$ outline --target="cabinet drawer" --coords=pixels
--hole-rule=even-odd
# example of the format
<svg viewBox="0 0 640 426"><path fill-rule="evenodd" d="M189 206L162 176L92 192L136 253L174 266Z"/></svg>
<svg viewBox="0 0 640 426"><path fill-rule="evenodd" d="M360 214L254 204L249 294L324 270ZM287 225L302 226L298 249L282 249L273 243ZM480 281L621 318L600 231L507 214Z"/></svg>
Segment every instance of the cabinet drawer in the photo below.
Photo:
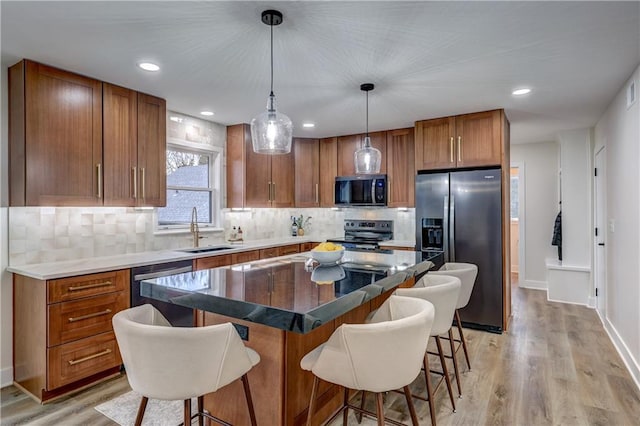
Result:
<svg viewBox="0 0 640 426"><path fill-rule="evenodd" d="M129 274L128 270L115 271L53 280L48 281L48 303L53 303L79 299L81 298L125 290L128 286Z"/></svg>
<svg viewBox="0 0 640 426"><path fill-rule="evenodd" d="M283 256L301 252L300 251L300 248L298 244L294 244L294 245L283 246L278 248L278 254L279 256Z"/></svg>
<svg viewBox="0 0 640 426"><path fill-rule="evenodd" d="M231 265L232 261L232 255L219 255L221 256L216 256L201 258L196 259L195 264L195 269L198 270L209 269L224 266Z"/></svg>
<svg viewBox="0 0 640 426"><path fill-rule="evenodd" d="M118 292L74 301L53 304L48 306L48 322L49 326L48 341L49 347L70 342L101 333L113 330L111 320L114 314L128 307L128 292Z"/></svg>
<svg viewBox="0 0 640 426"><path fill-rule="evenodd" d="M258 260L260 259L260 254L258 250L252 250L254 251L249 251L245 252L237 253L232 254L232 264L242 263L247 262Z"/></svg>
<svg viewBox="0 0 640 426"><path fill-rule="evenodd" d="M47 349L48 366L47 377L47 389L49 390L57 388L119 365L122 363L114 332L108 332L67 344Z"/></svg>
<svg viewBox="0 0 640 426"><path fill-rule="evenodd" d="M263 249L259 250L260 256L259 254L260 259L264 259L271 258L279 256L279 253L278 248L274 247L275 248L271 248Z"/></svg>

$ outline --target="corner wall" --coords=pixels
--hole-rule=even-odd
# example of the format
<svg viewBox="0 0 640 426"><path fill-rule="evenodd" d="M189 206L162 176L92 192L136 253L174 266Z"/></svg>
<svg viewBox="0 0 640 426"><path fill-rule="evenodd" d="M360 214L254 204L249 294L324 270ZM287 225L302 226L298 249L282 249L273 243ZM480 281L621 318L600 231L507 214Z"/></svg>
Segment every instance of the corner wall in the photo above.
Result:
<svg viewBox="0 0 640 426"><path fill-rule="evenodd" d="M540 142L542 143L516 144L511 146L511 164L520 163L524 165L524 185L521 189L524 193L524 235L524 271L520 271L519 286L527 288L534 288L547 289L545 259L557 255L557 249L551 245L555 217L558 211L558 187L557 183L559 150L556 142Z"/></svg>
<svg viewBox="0 0 640 426"><path fill-rule="evenodd" d="M606 242L606 312L602 321L640 388L640 296L640 215L640 174L638 167L640 160L640 109L638 97L638 86L640 82L640 66L622 87L596 125L594 135L596 153L602 146L606 147L606 208L607 230L605 234ZM626 91L631 80L635 80L636 92L636 102L627 108Z"/></svg>

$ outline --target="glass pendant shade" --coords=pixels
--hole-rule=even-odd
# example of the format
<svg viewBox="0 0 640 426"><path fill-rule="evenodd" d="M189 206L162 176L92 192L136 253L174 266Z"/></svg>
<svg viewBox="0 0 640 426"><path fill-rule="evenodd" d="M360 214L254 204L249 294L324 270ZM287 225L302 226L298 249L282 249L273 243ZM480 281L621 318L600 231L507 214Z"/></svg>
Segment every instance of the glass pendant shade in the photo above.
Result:
<svg viewBox="0 0 640 426"><path fill-rule="evenodd" d="M363 146L359 149L355 151L354 156L355 168L356 174L375 174L380 172L381 160L381 151L372 146L368 131L368 92L374 89L374 84L370 83L363 83L359 88L366 93L366 135L364 139Z"/></svg>
<svg viewBox="0 0 640 426"><path fill-rule="evenodd" d="M366 136L364 140L363 148L357 150L354 154L355 168L357 174L374 174L380 172L381 160L381 151L371 146L370 137Z"/></svg>
<svg viewBox="0 0 640 426"><path fill-rule="evenodd" d="M267 109L256 117L251 120L251 134L253 149L254 152L264 154L286 154L291 151L292 133L292 121L284 114L277 112L276 107L275 95L271 93L268 99L267 105Z"/></svg>

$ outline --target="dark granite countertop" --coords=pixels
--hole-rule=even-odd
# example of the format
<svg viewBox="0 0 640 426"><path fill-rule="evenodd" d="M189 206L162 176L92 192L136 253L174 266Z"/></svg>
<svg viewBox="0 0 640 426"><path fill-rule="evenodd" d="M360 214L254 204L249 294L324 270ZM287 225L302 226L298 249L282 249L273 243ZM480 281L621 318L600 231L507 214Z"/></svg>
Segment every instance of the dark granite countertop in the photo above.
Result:
<svg viewBox="0 0 640 426"><path fill-rule="evenodd" d="M180 274L143 281L140 288L142 296L190 308L203 310L299 333L306 333L319 326L334 319L385 292L393 289L409 278L425 272L433 264L422 260L421 253L409 251L392 251L385 253L346 251L340 262L332 265L320 265L310 262L311 253L303 253L217 268Z"/></svg>

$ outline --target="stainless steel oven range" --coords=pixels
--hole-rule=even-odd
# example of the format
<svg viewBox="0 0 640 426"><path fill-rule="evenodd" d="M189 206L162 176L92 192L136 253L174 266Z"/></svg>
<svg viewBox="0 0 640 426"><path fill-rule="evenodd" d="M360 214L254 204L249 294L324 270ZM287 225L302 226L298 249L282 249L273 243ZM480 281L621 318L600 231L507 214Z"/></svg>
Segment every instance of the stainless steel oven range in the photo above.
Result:
<svg viewBox="0 0 640 426"><path fill-rule="evenodd" d="M393 221L387 220L366 220L346 219L344 226L344 238L331 238L326 241L342 244L347 249L353 250L372 251L381 251L379 243L393 239Z"/></svg>

